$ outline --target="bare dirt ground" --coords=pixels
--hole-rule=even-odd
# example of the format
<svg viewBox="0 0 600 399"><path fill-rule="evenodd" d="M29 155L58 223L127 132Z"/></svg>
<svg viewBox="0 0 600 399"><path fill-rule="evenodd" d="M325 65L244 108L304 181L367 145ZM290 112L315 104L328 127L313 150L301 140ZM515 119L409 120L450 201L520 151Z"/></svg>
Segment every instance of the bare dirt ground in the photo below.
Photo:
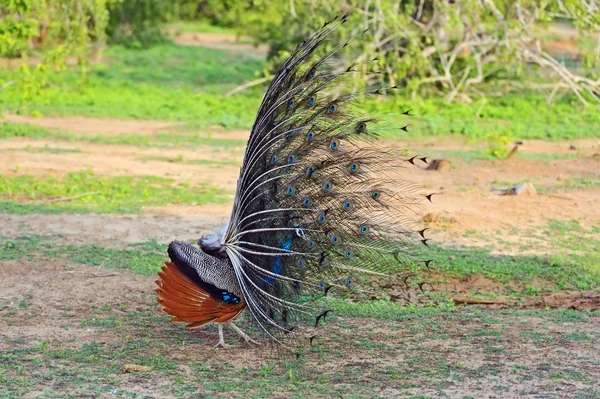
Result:
<svg viewBox="0 0 600 399"><path fill-rule="evenodd" d="M0 307L9 315L0 319L0 351L21 356L25 364L40 364L35 371L9 371L8 378L19 378L24 373L32 376L26 398L43 394L85 396L106 386L111 388L95 397L112 397L123 395L169 398L196 395L208 397L292 397L299 384L321 387L313 397L343 396L351 389L366 397L424 397L531 398L592 398L599 393L593 382L600 380L600 321L598 316L545 316L537 314L465 309L452 313L424 317L416 315L389 321L341 317L319 344L327 360L315 355L296 371L299 382L273 380L291 371L281 366L267 373L273 362L258 349L242 347L232 351L212 350L217 335L212 327L191 333L166 322L155 306L154 279L122 269L106 269L46 260L37 262L4 261L0 266ZM425 165L407 170L412 180L424 183L425 189L436 194L428 208L433 240L444 245L490 246L500 254L552 253L552 246L534 237L545 229L549 219L568 221L576 219L584 229L600 225L600 188L561 188L564 183L585 177L597 179L600 162L592 156L600 151L600 139L555 143L528 141L518 150L523 154L546 154L539 159L471 160L454 154L458 151L482 151L482 147L456 140L426 140L395 141L394 146L411 148L420 154L445 151L454 168L447 172L425 170ZM0 140L0 175L57 175L89 168L101 175L153 175L181 181L203 182L234 191L244 147L155 148L16 138ZM152 239L164 244L174 239L193 240L216 229L227 220L231 204L198 206L171 204L163 207L145 208L140 215L61 214L57 215L0 215L0 236L14 238L26 234L56 236L56 243L94 244L109 248L122 248ZM154 134L178 130L176 126L160 122L113 121L90 118L18 118L14 120L83 135ZM600 303L597 293L565 292L542 297L531 307L571 307L576 309ZM491 189L528 180L541 192L532 197L500 196ZM454 292L490 285L479 275L468 281L450 281ZM128 363L150 365L154 372L122 374L122 366ZM237 140L244 139L248 132L213 132L210 137ZM247 386L247 380L264 381L263 385ZM231 164L209 163L224 160ZM263 391L270 386L280 390Z"/></svg>
<svg viewBox="0 0 600 399"><path fill-rule="evenodd" d="M191 32L183 32L175 37L175 41L177 44L189 46L197 46L213 48L225 50L243 51L249 54L252 54L260 58L266 58L269 49L267 45L260 45L256 46L250 43L250 39L238 38L234 35L221 33L209 33L205 32L201 33Z"/></svg>
<svg viewBox="0 0 600 399"><path fill-rule="evenodd" d="M115 271L51 262L5 262L0 270L0 292L3 306L12 311L0 323L2 330L1 351L18 355L21 362L38 364L37 368L27 371L31 384L25 397L32 398L42 394L88 396L101 386L111 389L95 397L110 397L134 394L151 398L192 397L210 395L212 382L228 383L217 391L214 397L294 397L295 386L268 380L270 375L287 375L288 369L280 368L261 374L274 361L263 349L244 346L230 350L211 349L217 337L213 328L190 332L168 323L158 312L152 290L154 278L141 276L124 270ZM389 321L358 318L338 318L303 361L312 367L295 366L297 378L311 385L312 397L343 396L351 387L359 397L419 397L536 398L594 398L594 381L600 380L600 316L579 318L565 315L554 319L535 314L509 314L492 310L484 312L464 310L453 314L417 315ZM123 365L131 363L148 365L155 370L144 373L122 373ZM242 379L266 380L247 392ZM187 382L184 393L173 390L173 379ZM24 374L15 368L6 374L11 378ZM328 353L326 361L316 355L322 349ZM264 386L274 385L271 392L264 393ZM325 385L339 394L321 390ZM92 372L87 378L83 370Z"/></svg>
<svg viewBox="0 0 600 399"><path fill-rule="evenodd" d="M528 252L537 253L552 249L541 245L533 246L522 241L522 235L514 235L514 229L528 231L529 237L546 226L548 219L563 220L579 220L582 227L589 228L600 224L600 188L562 190L560 186L574 179L589 178L598 180L600 161L592 156L600 151L600 139L584 139L565 142L526 141L518 150L523 154L544 154L549 158L537 160L523 159L466 161L459 156L450 156L454 168L447 173L425 170L425 164L407 171L411 180L421 182L426 191L436 193L427 209L436 240L453 245L488 245L490 241L480 238L501 232L506 240L495 248L498 253L511 254ZM203 182L234 192L244 148L239 146L225 150L204 146L194 149L149 148L121 145L109 145L16 138L1 141L0 173L7 176L22 175L48 176L89 169L101 175L152 175L181 181ZM91 118L35 118L10 116L14 119L53 129L82 133L111 135L119 133L152 134L169 130L174 126L161 122L131 121L126 122ZM197 207L171 205L166 207L145 209L143 215L179 216L184 221L201 217L212 220L212 226L223 222L230 210L229 206ZM470 144L457 140L425 140L393 141L398 148L410 148L421 154L438 151L482 151L481 145ZM524 181L531 181L539 190L546 188L546 192L530 197L501 196L491 190L493 186L506 187ZM239 131L227 132L217 131L209 133L211 137L236 140L246 138L247 132ZM86 232L65 223L68 234L85 236ZM76 150L79 152L57 153L39 150L50 147L59 150ZM105 216L85 215L77 218L101 219ZM39 227L30 220L25 219L34 231ZM576 159L564 159L559 157L577 154ZM39 224L43 230L47 220L42 218ZM207 161L208 164L193 164L198 161ZM85 226L75 220L73 226ZM464 232L477 232L466 237ZM231 164L216 164L224 161Z"/></svg>
<svg viewBox="0 0 600 399"><path fill-rule="evenodd" d="M95 135L99 134L104 135L139 134L146 135L163 132L167 132L176 130L176 124L171 122L128 120L111 119L93 118L80 116L58 117L45 116L41 117L33 117L25 115L5 114L4 117L7 121L15 123L26 123L31 125L43 127L50 130L54 130L74 132L83 135Z"/></svg>

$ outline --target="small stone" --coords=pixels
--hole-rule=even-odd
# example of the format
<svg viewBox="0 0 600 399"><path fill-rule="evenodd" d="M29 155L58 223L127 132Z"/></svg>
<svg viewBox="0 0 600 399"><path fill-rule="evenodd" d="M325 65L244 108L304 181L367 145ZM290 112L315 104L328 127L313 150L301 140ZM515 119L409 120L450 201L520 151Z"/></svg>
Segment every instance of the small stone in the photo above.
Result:
<svg viewBox="0 0 600 399"><path fill-rule="evenodd" d="M521 195L534 196L538 193L532 183L527 182L523 182L525 183L520 183L510 188L492 188L492 191L499 193L501 195Z"/></svg>
<svg viewBox="0 0 600 399"><path fill-rule="evenodd" d="M526 182L522 183L519 183L513 187L514 195L521 195L534 196L538 193L532 183Z"/></svg>
<svg viewBox="0 0 600 399"><path fill-rule="evenodd" d="M572 150L577 150L577 147L574 145L570 145L569 149Z"/></svg>
<svg viewBox="0 0 600 399"><path fill-rule="evenodd" d="M433 170L441 172L447 172L451 170L452 165L450 161L445 159L433 159L429 165L426 169L429 170Z"/></svg>

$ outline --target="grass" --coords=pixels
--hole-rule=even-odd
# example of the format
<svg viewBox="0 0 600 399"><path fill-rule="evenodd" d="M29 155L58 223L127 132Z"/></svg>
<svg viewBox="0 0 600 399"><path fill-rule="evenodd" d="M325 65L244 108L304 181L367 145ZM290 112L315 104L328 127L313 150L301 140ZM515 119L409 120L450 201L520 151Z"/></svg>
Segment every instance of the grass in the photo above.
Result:
<svg viewBox="0 0 600 399"><path fill-rule="evenodd" d="M215 339L216 329L210 325L203 334L191 333L168 323L147 302L133 299L121 301L120 306L94 306L86 317L71 318L62 328L75 336L86 329L85 338L60 341L49 338L38 340L27 337L0 342L0 397L20 397L34 392L43 397L115 396L120 397L169 396L181 398L209 397L302 398L306 397L379 398L389 397L428 398L450 396L464 385L477 396L489 393L518 393L519 386L536 389L536 394L551 398L562 397L551 394L567 389L581 398L597 398L594 358L587 357L594 352L594 343L600 336L597 320L600 315L570 311L484 311L469 309L452 312L433 312L428 309L404 313L396 321L359 318L338 318L334 332L315 341L315 346L298 359L287 355L274 356L243 348L223 352L207 348ZM0 320L10 323L25 311L7 307L0 311ZM151 371L129 375L122 372L123 365L130 363L151 367ZM564 347L577 347L577 351L563 351ZM441 339L452 344L440 344Z"/></svg>
<svg viewBox="0 0 600 399"><path fill-rule="evenodd" d="M24 213L41 212L48 213L71 212L122 213L138 213L144 206L161 206L171 203L181 203L202 205L208 203L220 203L228 201L227 193L223 190L203 184L176 184L173 180L150 176L137 177L125 176L104 177L88 171L72 172L59 177L47 176L38 177L28 176L10 176L0 175L0 189L1 195L0 211L12 213Z"/></svg>
<svg viewBox="0 0 600 399"><path fill-rule="evenodd" d="M161 133L150 135L129 134L109 135L100 134L94 135L84 135L75 133L51 130L37 126L20 123L0 122L0 139L16 138L20 137L38 140L50 139L52 140L72 142L85 142L95 144L122 145L131 145L141 147L176 147L195 148L203 146L208 146L221 149L231 149L237 147L245 147L246 141L242 140L235 140L211 138L209 134L200 133Z"/></svg>
<svg viewBox="0 0 600 399"><path fill-rule="evenodd" d="M42 147L33 147L30 145L25 146L27 147L20 148L4 149L7 151L23 151L31 153L44 153L58 155L72 153L82 153L81 149L75 148L71 149L52 147L46 144Z"/></svg>
<svg viewBox="0 0 600 399"><path fill-rule="evenodd" d="M570 176L565 180L562 181L551 186L541 186L540 191L545 193L552 192L560 192L570 190L581 190L595 188L600 188L600 174L592 174L587 176Z"/></svg>
<svg viewBox="0 0 600 399"><path fill-rule="evenodd" d="M521 245L522 250L534 250L539 247L546 255L510 256L489 254L492 249L464 248L447 248L433 247L426 252L426 256L434 260L436 271L448 277L464 280L473 275L481 275L498 283L502 290L518 297L522 295L536 295L541 292L565 290L596 290L600 288L600 229L596 226L584 227L576 220L566 222L549 219L545 228L538 233L517 230L508 232L508 234L529 238L520 244L508 243L513 249L515 245ZM503 235L500 231L494 243L501 243Z"/></svg>
<svg viewBox="0 0 600 399"><path fill-rule="evenodd" d="M186 47L174 45L164 45L145 50L134 51L120 47L111 47L106 51L107 63L96 64L86 76L72 70L62 74L49 73L50 83L43 96L36 97L29 108L29 112L50 115L77 115L102 117L193 121L195 125L204 127L218 125L230 128L250 125L260 100L259 96L245 94L224 99L222 94L248 80L253 80L263 65L251 55L199 47ZM21 106L22 92L11 86L0 92L0 109L16 109ZM1 70L0 81L10 81L18 78L18 70Z"/></svg>
<svg viewBox="0 0 600 399"><path fill-rule="evenodd" d="M452 160L453 159L460 159L466 162L481 161L488 161L499 160L499 158L490 154L484 149L462 150L448 150L427 148L423 148L415 151L421 154L427 154L428 158L440 158ZM531 153L517 152L516 157L523 160L540 161L570 160L584 158L584 156L574 153L569 154L551 153Z"/></svg>
<svg viewBox="0 0 600 399"><path fill-rule="evenodd" d="M435 270L446 276L465 280L472 275L481 275L496 282L510 293L520 296L527 292L527 288L531 286L534 282L542 286L538 291L545 292L563 290L588 290L600 287L600 257L589 251L589 256L569 255L521 256L506 256L492 255L487 250L468 248L450 249L444 249L433 247L427 255L436 262Z"/></svg>
<svg viewBox="0 0 600 399"><path fill-rule="evenodd" d="M97 266L102 265L107 268L126 268L144 275L151 275L157 273L166 258L166 246L151 242L128 245L125 249L108 248L93 244L77 246L70 244L59 244L55 242L56 237L49 237L33 235L25 235L14 238L0 237L0 261L39 261L43 260L64 261L74 264L83 264L91 266Z"/></svg>
<svg viewBox="0 0 600 399"><path fill-rule="evenodd" d="M93 66L87 75L83 76L72 70L62 75L50 74L51 83L43 96L33 100L28 112L52 115L82 115L86 116L183 121L198 127L221 126L227 128L247 128L251 126L265 87L257 87L227 98L224 93L244 82L255 79L262 71L263 64L248 53L169 44L145 50L133 50L120 47L110 47L106 53L107 62ZM562 98L554 105L548 106L544 95L532 92L523 92L488 98L485 103L464 104L458 103L446 104L443 100L435 98L410 100L407 93L383 101L367 100L364 106L365 111L375 115L398 114L411 108L415 117L392 118L394 126L407 121L412 125L411 133L389 130L384 133L385 137L405 139L420 136L442 136L447 134L484 140L490 134L509 136L515 139L569 139L585 137L598 137L597 127L600 122L600 113L593 107L581 108L568 96ZM22 93L13 85L0 92L0 108L17 109L21 104ZM16 78L17 70L2 70L0 74L0 81L10 81Z"/></svg>
<svg viewBox="0 0 600 399"><path fill-rule="evenodd" d="M545 234L550 236L551 244L570 251L550 256L496 256L486 250L469 248L448 248L432 247L425 252L427 257L434 260L432 266L436 276L434 281L428 273L422 272L411 280L418 282L422 280L434 283L454 278L465 279L475 275L481 275L500 285L506 293L515 298L560 290L591 290L600 287L600 240L596 237L600 231L578 230L553 222ZM96 266L105 261L107 267L118 266L128 268L143 274L152 274L159 269L167 247L153 242L133 245L124 250L117 250L94 245L75 246L71 245L60 245L53 242L51 237L27 236L16 238L0 238L1 260L21 260L61 259L69 262ZM435 300L444 301L444 296Z"/></svg>

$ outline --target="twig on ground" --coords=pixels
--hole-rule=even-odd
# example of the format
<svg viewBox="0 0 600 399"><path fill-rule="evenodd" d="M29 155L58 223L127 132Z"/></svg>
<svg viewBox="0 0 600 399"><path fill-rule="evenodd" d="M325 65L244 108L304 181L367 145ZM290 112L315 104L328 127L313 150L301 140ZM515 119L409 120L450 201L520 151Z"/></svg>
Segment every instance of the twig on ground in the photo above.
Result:
<svg viewBox="0 0 600 399"><path fill-rule="evenodd" d="M102 263L98 267L95 272L77 271L63 271L57 272L53 274L38 282L39 285L42 286L48 282L51 279L57 276L65 274L80 274L89 275L93 277L99 277L103 278L106 277L110 277L120 275L120 273L116 272L108 273L100 275L98 273L105 263L107 259L104 259Z"/></svg>
<svg viewBox="0 0 600 399"><path fill-rule="evenodd" d="M100 193L100 191L93 191L95 192L90 192L81 194L79 195L68 197L64 197L47 200L38 201L37 203L42 204L46 204L60 202L64 202L73 200L92 195L95 195Z"/></svg>
<svg viewBox="0 0 600 399"><path fill-rule="evenodd" d="M452 298L455 304L476 305L480 304L481 305L514 305L514 303L500 300L481 300L465 298Z"/></svg>

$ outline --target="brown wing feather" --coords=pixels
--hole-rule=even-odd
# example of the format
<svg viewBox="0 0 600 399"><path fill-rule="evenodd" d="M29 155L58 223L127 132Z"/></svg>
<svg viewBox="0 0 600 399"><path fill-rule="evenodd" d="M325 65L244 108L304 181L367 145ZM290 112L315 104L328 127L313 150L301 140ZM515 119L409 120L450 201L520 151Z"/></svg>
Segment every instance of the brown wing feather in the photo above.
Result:
<svg viewBox="0 0 600 399"><path fill-rule="evenodd" d="M161 280L156 281L158 287L155 291L159 296L158 301L164 312L174 317L170 321L177 322L188 323L185 328L197 328L211 322L225 322L234 318L247 306L242 299L239 304L230 304L217 300L195 284L180 271L177 266L170 262L166 262L159 274Z"/></svg>

